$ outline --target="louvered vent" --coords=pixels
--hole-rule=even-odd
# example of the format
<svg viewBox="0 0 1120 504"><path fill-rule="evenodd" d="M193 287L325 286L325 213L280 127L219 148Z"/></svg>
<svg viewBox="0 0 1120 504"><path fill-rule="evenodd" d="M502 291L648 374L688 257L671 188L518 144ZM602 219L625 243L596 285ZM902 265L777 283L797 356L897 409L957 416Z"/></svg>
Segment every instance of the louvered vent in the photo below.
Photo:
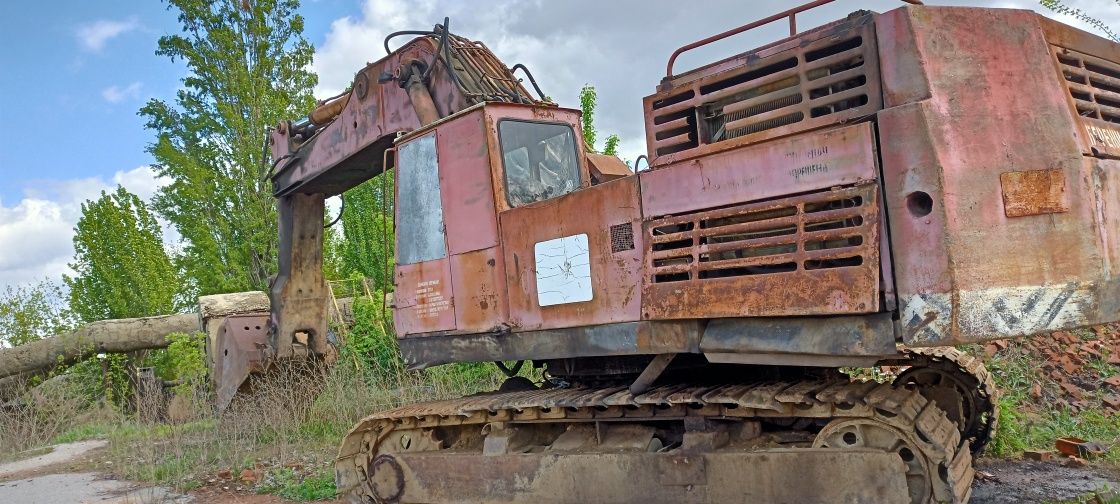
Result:
<svg viewBox="0 0 1120 504"><path fill-rule="evenodd" d="M1113 123L1120 123L1120 63L1104 60L1072 50L1055 47L1054 51L1067 86L1076 106L1077 113L1081 116Z"/></svg>
<svg viewBox="0 0 1120 504"><path fill-rule="evenodd" d="M803 40L792 48L762 57L749 53L739 58L749 63L739 67L705 76L680 86L665 97L650 104L653 149L657 157L678 153L702 146L755 135L758 141L784 134L870 115L881 108L877 54L871 17L867 16L830 30L831 36L810 41Z"/></svg>
<svg viewBox="0 0 1120 504"><path fill-rule="evenodd" d="M871 238L878 219L877 206L873 204L876 185L866 185L804 195L767 202L743 205L652 220L645 225L650 250L652 283L676 282L742 276L771 275L827 269L864 266L877 245Z"/></svg>

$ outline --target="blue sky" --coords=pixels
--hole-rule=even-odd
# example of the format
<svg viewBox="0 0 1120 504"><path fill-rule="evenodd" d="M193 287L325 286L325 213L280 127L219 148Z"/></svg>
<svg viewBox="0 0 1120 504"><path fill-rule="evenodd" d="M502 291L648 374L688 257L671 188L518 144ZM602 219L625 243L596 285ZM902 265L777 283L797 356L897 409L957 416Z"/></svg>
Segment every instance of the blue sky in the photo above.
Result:
<svg viewBox="0 0 1120 504"><path fill-rule="evenodd" d="M0 149L0 168L3 172L0 200L7 202L21 198L24 189L45 181L90 177L101 177L148 164L152 158L143 150L152 137L136 112L149 97L172 100L186 66L155 55L159 36L179 29L175 15L159 2L19 2L17 8L8 7L0 20L0 40L6 49L0 52L0 116L8 126L4 147ZM360 4L338 0L307 2L301 10L307 21L307 32L313 42L321 42L334 19L360 12Z"/></svg>
<svg viewBox="0 0 1120 504"><path fill-rule="evenodd" d="M153 138L136 112L151 97L172 101L186 67L154 54L159 36L180 30L175 13L156 0L110 1L14 1L0 17L0 166L0 289L45 279L59 281L73 255L71 239L83 202L118 184L147 199L165 182L153 177L145 147ZM383 56L382 38L394 30L428 28L450 15L453 32L482 41L508 64L523 63L530 67L545 92L567 106L578 106L578 90L588 82L598 89L599 103L596 120L601 139L614 132L622 136L621 157L632 160L645 151L641 101L659 83L667 56L678 46L788 8L794 2L774 0L614 0L607 2L592 0L305 0L300 10L306 21L305 37L317 48L312 69L320 75L316 94L323 98L344 89L359 68ZM772 26L687 54L678 62L678 69L738 53L784 36L782 26ZM840 18L857 9L884 11L902 6L898 0L839 0L798 17L802 29ZM1120 26L1120 3L1098 0L1071 0L1066 3L1093 13L1112 26ZM932 0L926 3L1027 8L1038 8L1032 0ZM170 228L164 240L172 250L181 245Z"/></svg>

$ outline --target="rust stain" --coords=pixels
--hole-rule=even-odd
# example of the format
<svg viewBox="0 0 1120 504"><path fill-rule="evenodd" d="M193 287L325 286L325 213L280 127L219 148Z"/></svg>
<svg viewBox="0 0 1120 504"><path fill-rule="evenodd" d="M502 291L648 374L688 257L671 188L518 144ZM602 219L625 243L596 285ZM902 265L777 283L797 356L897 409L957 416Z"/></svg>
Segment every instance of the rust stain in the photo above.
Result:
<svg viewBox="0 0 1120 504"><path fill-rule="evenodd" d="M1000 174L1005 216L1010 217L1017 217L1055 213L1069 212L1068 196L1066 190L1064 172L1059 169L1029 171L1007 172Z"/></svg>

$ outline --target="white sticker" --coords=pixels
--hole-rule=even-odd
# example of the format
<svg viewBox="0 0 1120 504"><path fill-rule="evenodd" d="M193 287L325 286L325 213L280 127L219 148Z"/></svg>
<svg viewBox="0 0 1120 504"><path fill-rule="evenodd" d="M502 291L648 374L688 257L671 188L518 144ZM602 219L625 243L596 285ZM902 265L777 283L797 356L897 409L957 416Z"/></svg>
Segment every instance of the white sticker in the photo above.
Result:
<svg viewBox="0 0 1120 504"><path fill-rule="evenodd" d="M536 272L536 282L539 307L588 301L592 300L592 291L588 242L586 233L536 243L534 248Z"/></svg>

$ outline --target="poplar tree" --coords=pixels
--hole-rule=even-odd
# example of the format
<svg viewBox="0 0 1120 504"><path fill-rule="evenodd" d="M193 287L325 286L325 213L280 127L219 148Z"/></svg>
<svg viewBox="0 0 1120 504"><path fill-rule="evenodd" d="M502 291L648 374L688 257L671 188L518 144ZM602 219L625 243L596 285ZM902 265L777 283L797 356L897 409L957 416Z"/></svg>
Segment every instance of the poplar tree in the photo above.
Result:
<svg viewBox="0 0 1120 504"><path fill-rule="evenodd" d="M139 197L119 186L113 193L102 192L99 199L83 203L81 216L76 226L73 240L75 251L74 262L68 266L76 272L75 276L63 275L70 292L70 309L83 321L139 317L172 313L179 282L173 265L163 245L161 229L154 216Z"/></svg>
<svg viewBox="0 0 1120 504"><path fill-rule="evenodd" d="M155 195L152 207L175 227L184 240L179 266L185 275L184 297L226 292L267 289L268 277L276 272L277 244L277 218L267 173L271 164L266 142L268 128L284 120L305 116L314 106L312 90L318 79L309 69L313 53L313 46L303 37L304 19L296 13L299 0L169 0L169 8L178 10L182 33L160 37L156 54L186 63L189 73L172 103L152 98L139 112L157 138L147 149L155 157L155 172L171 181Z"/></svg>

